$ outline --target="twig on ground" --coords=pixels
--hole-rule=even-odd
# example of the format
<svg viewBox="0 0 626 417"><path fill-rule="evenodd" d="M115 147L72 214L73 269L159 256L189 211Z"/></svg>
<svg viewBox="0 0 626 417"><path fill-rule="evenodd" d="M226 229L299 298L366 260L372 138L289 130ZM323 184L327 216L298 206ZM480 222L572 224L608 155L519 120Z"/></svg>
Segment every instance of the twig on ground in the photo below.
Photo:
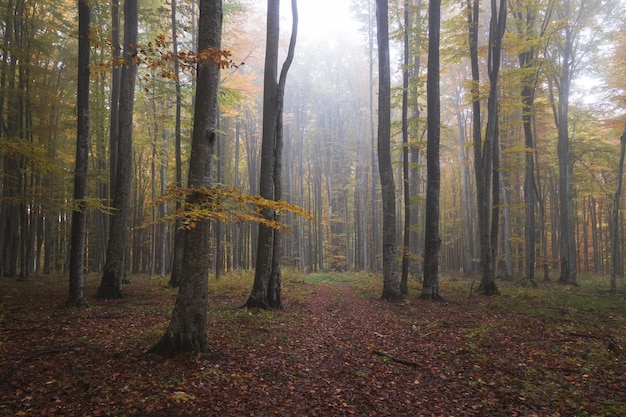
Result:
<svg viewBox="0 0 626 417"><path fill-rule="evenodd" d="M407 366L418 367L422 365L418 363L400 358L399 358L379 350L374 349L372 352L373 354L387 358L393 362L399 363Z"/></svg>

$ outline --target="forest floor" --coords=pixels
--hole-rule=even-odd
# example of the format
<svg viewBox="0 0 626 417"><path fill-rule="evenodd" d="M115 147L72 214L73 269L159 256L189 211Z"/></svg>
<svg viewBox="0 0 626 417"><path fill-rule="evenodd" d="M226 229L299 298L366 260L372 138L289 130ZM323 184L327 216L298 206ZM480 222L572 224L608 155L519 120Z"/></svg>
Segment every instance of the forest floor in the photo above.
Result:
<svg viewBox="0 0 626 417"><path fill-rule="evenodd" d="M442 277L443 303L419 300L419 283L412 282L410 295L398 303L379 300L380 278L365 274L287 275L283 284L284 308L278 311L253 311L241 308L251 287L251 273L227 275L218 282L211 279L209 321L210 353L161 357L146 353L167 327L176 295L163 278L134 277L120 300L108 301L93 299L99 278L91 275L87 281L88 309L64 308L67 285L62 277L32 277L22 281L0 278L0 415L31 416L412 416L626 416L626 301L623 294L600 293L592 279L575 288L546 283L537 290L498 280L502 295L487 299L474 293L476 277Z"/></svg>

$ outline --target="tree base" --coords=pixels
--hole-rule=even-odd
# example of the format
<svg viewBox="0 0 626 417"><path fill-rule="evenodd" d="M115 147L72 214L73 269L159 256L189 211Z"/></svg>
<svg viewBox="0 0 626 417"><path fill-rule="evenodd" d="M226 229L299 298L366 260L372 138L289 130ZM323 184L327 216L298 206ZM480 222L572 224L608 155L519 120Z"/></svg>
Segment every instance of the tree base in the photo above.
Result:
<svg viewBox="0 0 626 417"><path fill-rule="evenodd" d="M66 307L75 308L84 308L88 307L88 304L85 299L81 297L81 298L76 299L72 298L70 298L65 302Z"/></svg>
<svg viewBox="0 0 626 417"><path fill-rule="evenodd" d="M482 282L481 283L477 289L477 293L478 292L482 295L488 296L499 295L499 291L495 282L486 283Z"/></svg>
<svg viewBox="0 0 626 417"><path fill-rule="evenodd" d="M391 300L391 301L395 300L399 300L403 299L403 295L398 291L399 292L384 291L381 297L382 300Z"/></svg>
<svg viewBox="0 0 626 417"><path fill-rule="evenodd" d="M119 287L106 285L100 285L96 294L96 298L103 299L118 299L123 297L122 291Z"/></svg>
<svg viewBox="0 0 626 417"><path fill-rule="evenodd" d="M422 293L419 298L419 299L424 300L428 300L436 302L440 302L444 301L442 297L438 294L424 293Z"/></svg>
<svg viewBox="0 0 626 417"><path fill-rule="evenodd" d="M241 307L246 309L255 310L260 309L264 310L268 310L272 309L267 301L262 300L257 298L249 297L245 304Z"/></svg>
<svg viewBox="0 0 626 417"><path fill-rule="evenodd" d="M153 347L149 349L148 353L152 353L164 356L171 356L176 353L196 353L200 352L204 353L208 351L208 344L206 340L199 340L202 339L192 334L183 335L179 334L175 335L167 331L162 337Z"/></svg>

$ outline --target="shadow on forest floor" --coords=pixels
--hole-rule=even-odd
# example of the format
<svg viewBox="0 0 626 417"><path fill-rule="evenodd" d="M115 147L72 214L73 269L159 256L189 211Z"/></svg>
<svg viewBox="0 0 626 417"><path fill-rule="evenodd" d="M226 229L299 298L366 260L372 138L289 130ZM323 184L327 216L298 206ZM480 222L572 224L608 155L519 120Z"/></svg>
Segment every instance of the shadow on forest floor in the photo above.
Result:
<svg viewBox="0 0 626 417"><path fill-rule="evenodd" d="M488 299L469 292L476 277L441 278L443 302L419 301L419 282L412 282L411 295L399 302L379 301L380 277L364 274L285 275L282 311L257 312L241 309L252 283L252 273L232 273L210 284L209 330L211 353L163 358L145 353L166 329L177 292L166 287L167 280L136 276L125 288L125 299L109 301L93 299L99 278L92 275L87 281L88 309L63 308L67 292L65 278L32 277L20 282L5 278L0 279L0 415L127 416L387 416L445 415L467 416L626 416L626 301L623 295L596 291L601 278L583 278L578 288L546 283L537 289L520 287L510 282L498 281L502 295Z"/></svg>

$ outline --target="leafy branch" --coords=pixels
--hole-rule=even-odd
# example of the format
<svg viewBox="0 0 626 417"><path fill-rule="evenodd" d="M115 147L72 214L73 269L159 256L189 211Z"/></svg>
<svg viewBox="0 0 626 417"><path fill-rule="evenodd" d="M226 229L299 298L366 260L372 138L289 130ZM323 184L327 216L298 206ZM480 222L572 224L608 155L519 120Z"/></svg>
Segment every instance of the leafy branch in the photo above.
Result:
<svg viewBox="0 0 626 417"><path fill-rule="evenodd" d="M153 201L154 206L170 202L185 201L185 205L176 213L161 218L157 222L181 220L181 227L188 229L194 228L198 221L207 220L239 224L246 222L256 222L280 230L290 230L289 226L279 221L277 216L282 212L286 212L303 217L308 220L315 219L309 212L298 206L284 201L277 201L269 200L257 195L244 194L239 188L208 188L204 187L196 188L183 188L170 186L164 195Z"/></svg>

